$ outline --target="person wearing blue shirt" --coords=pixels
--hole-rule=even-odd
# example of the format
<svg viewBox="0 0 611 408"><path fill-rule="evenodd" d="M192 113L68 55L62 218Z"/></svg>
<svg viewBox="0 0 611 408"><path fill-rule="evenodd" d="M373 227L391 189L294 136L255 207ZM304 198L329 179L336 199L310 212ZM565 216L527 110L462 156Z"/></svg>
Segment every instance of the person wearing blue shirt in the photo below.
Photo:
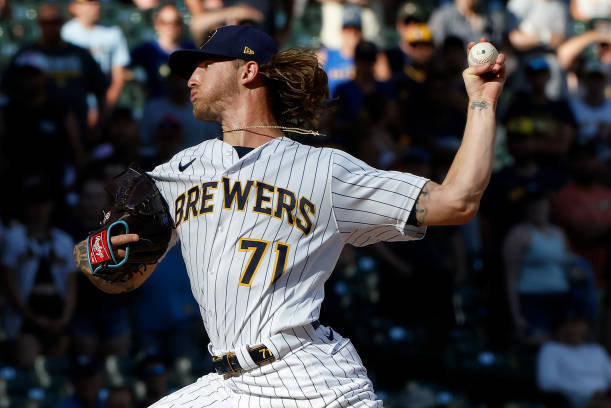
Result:
<svg viewBox="0 0 611 408"><path fill-rule="evenodd" d="M142 44L133 49L131 53L131 66L138 66L143 68L146 74L146 91L148 99L165 96L169 93L168 92L165 79L169 74L170 71L167 62L170 54L177 49L195 49L194 44L190 41L181 41L183 32L183 24L182 17L174 4L169 4L164 6L153 15L153 23L156 34L156 39Z"/></svg>

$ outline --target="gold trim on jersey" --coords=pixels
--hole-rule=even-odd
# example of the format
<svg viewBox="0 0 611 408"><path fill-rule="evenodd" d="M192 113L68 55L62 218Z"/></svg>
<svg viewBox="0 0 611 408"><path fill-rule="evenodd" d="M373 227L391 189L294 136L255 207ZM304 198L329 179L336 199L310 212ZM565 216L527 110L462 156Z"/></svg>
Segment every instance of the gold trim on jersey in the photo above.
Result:
<svg viewBox="0 0 611 408"><path fill-rule="evenodd" d="M174 220L176 229L182 223L182 219L184 215L183 210L184 212L185 197L185 193L182 193L176 198L175 203L175 216ZM180 201L180 206L179 204Z"/></svg>
<svg viewBox="0 0 611 408"><path fill-rule="evenodd" d="M189 214L190 210L194 219L200 214L197 207L199 203L200 197L200 187L201 186L197 185L190 187L186 194L187 199L186 200L186 204L184 214L183 222L189 221L190 216ZM193 194L196 197L192 198Z"/></svg>
<svg viewBox="0 0 611 408"><path fill-rule="evenodd" d="M244 212L250 196L250 192L255 181L248 178L243 189L240 181L233 182L233 186L229 187L230 179L226 177L222 177L223 191L224 194L223 199L223 209L232 209L234 201L237 203L236 211ZM227 205L227 199L229 195L230 201Z"/></svg>
<svg viewBox="0 0 611 408"><path fill-rule="evenodd" d="M243 271L239 281L239 285L250 287L255 276L260 266L265 253L269 245L269 241L249 238L241 238L238 242L238 250L242 252L252 252ZM253 245L248 245L249 243L254 243L252 242L263 243L264 247ZM253 266L253 261L257 264ZM244 244L245 242L247 245L245 248ZM249 276L245 275L249 272Z"/></svg>
<svg viewBox="0 0 611 408"><path fill-rule="evenodd" d="M254 212L262 214L271 216L273 209L273 204L272 202L276 187L260 181L257 181L256 186L256 199L255 204L253 207ZM264 195L264 189L272 193L271 197ZM268 202L272 205L268 208L265 208L261 205Z"/></svg>
<svg viewBox="0 0 611 408"><path fill-rule="evenodd" d="M286 268L287 263L288 259L288 255L290 251L290 244L284 243L277 240L274 250L276 253L273 270L272 281L271 279L270 286L271 286L283 275ZM282 266L280 270L278 270L278 263L282 256L284 258L283 261ZM287 248L283 252L283 254L281 254L280 247Z"/></svg>
<svg viewBox="0 0 611 408"><path fill-rule="evenodd" d="M234 181L227 177L222 177L220 181L207 181L193 185L186 191L177 196L174 203L174 220L177 228L184 223L201 215L214 213L216 209L215 197L222 199L221 209L242 212L247 212L250 196L254 195L255 204L249 208L255 213L269 216L279 220L286 220L288 225L298 228L307 237L313 227L313 219L316 215L316 205L304 196L298 197L296 193L288 189L275 186L264 182L249 179ZM216 196L216 194L224 194L222 198Z"/></svg>
<svg viewBox="0 0 611 408"><path fill-rule="evenodd" d="M207 201L214 200L214 193L208 193L207 189L218 189L218 181L211 181L209 182L205 182L201 184L202 193L201 196L201 204L199 212L200 215L208 213L213 212L214 208L214 204L210 204L210 205L206 207Z"/></svg>
<svg viewBox="0 0 611 408"><path fill-rule="evenodd" d="M285 211L287 214L287 221L290 225L294 225L294 215L293 213L296 209L297 199L295 193L289 190L280 187L276 187L277 193L276 206L275 211L273 211L271 215L275 218L282 219ZM291 201L289 204L285 203L285 197L289 197Z"/></svg>
<svg viewBox="0 0 611 408"><path fill-rule="evenodd" d="M299 202L299 211L304 219L303 223L298 216L295 223L296 227L302 231L305 236L308 236L311 231L313 225L313 221L308 216L306 206L310 208L311 214L308 215L315 216L316 214L316 205L306 198L302 196Z"/></svg>

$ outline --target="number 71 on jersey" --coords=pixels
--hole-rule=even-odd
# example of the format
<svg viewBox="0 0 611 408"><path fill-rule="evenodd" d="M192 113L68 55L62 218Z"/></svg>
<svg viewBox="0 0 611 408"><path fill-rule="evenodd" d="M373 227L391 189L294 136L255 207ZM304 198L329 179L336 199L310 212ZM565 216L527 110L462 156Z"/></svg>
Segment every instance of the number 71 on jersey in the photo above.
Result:
<svg viewBox="0 0 611 408"><path fill-rule="evenodd" d="M258 270L264 256L270 244L269 241L246 238L241 238L238 243L238 250L244 252L252 252L248 260L245 268L240 278L239 285L250 287L253 279ZM272 279L269 286L272 286L281 276L285 272L290 246L291 245L277 241L274 246L275 256Z"/></svg>

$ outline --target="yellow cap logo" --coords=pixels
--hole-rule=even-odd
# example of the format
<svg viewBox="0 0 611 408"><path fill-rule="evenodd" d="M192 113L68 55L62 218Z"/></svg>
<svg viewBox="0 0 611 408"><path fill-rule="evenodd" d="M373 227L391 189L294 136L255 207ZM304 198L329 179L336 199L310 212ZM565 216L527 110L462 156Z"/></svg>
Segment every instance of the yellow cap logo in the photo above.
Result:
<svg viewBox="0 0 611 408"><path fill-rule="evenodd" d="M248 54L251 55L255 54L255 52L247 46L245 46L243 52L244 54Z"/></svg>

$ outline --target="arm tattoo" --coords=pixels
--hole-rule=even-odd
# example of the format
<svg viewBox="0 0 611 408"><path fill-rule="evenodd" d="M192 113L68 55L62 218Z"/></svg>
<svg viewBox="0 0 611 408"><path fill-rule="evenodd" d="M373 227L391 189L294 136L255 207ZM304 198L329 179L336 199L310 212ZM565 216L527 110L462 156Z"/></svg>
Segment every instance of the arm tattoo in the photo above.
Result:
<svg viewBox="0 0 611 408"><path fill-rule="evenodd" d="M89 270L89 266L87 250L87 240L83 240L83 241L74 246L73 256L75 264L78 270L84 272Z"/></svg>
<svg viewBox="0 0 611 408"><path fill-rule="evenodd" d="M416 222L416 226L421 226L425 223L428 210L428 205L430 197L430 189L428 184L429 183L425 184L420 193L414 206L413 211L415 215Z"/></svg>
<svg viewBox="0 0 611 408"><path fill-rule="evenodd" d="M489 103L485 101L474 101L473 103L472 101L471 108L473 110L478 110L476 109L483 110L484 110L488 108L489 107Z"/></svg>
<svg viewBox="0 0 611 408"><path fill-rule="evenodd" d="M111 286L113 289L113 293L122 293L134 290L137 286L131 280L126 282L117 282L113 283L107 282L102 279L91 274L88 258L87 245L87 238L81 242L75 245L73 252L73 259L78 270L82 272L97 286L101 289L107 291ZM137 272L141 275L145 272L146 268L145 268Z"/></svg>

